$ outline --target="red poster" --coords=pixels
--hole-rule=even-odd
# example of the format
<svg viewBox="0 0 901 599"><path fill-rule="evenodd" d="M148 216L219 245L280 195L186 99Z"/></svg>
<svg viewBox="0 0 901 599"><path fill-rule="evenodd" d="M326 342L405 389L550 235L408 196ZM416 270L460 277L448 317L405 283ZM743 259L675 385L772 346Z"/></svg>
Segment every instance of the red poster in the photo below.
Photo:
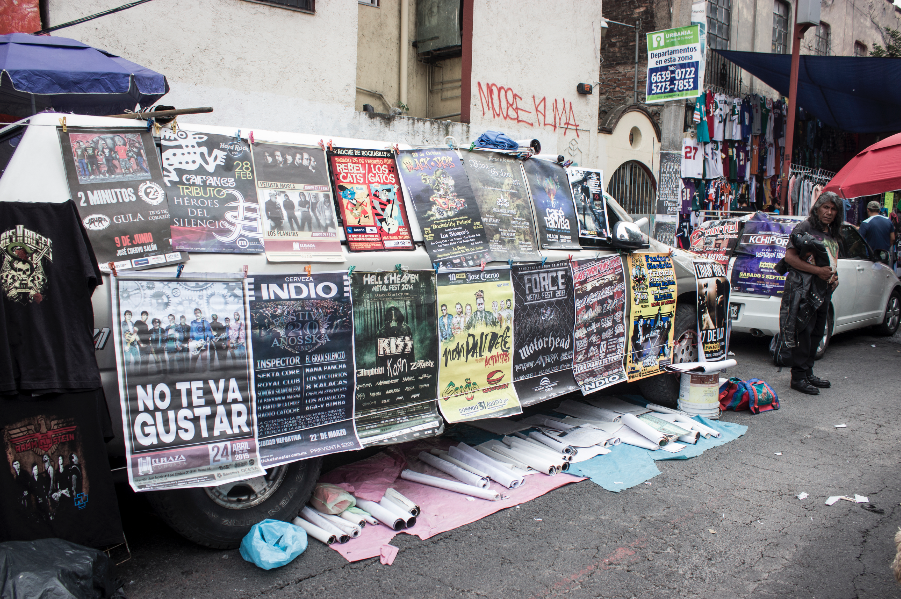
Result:
<svg viewBox="0 0 901 599"><path fill-rule="evenodd" d="M332 181L339 206L350 251L399 250L413 250L414 246L406 213L394 155L391 150L374 150L343 148L333 148L329 153Z"/></svg>

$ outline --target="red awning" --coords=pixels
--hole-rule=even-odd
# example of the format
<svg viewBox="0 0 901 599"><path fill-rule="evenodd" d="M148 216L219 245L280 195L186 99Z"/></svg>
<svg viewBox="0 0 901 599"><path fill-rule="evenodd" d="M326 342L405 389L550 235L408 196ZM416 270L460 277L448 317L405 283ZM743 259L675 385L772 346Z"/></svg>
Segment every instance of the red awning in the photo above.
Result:
<svg viewBox="0 0 901 599"><path fill-rule="evenodd" d="M901 190L901 133L889 137L867 148L859 153L833 177L823 191L832 191L847 199Z"/></svg>

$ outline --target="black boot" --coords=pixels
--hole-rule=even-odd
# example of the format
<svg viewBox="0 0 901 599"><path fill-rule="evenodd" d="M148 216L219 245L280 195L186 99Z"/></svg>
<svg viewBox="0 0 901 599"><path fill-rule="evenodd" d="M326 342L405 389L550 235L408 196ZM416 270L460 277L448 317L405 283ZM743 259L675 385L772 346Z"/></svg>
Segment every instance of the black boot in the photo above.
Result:
<svg viewBox="0 0 901 599"><path fill-rule="evenodd" d="M807 382L815 387L820 388L831 388L831 383L827 380L822 379L815 376L812 373L807 375Z"/></svg>
<svg viewBox="0 0 901 599"><path fill-rule="evenodd" d="M811 395L819 395L819 389L811 384L807 379L803 379L795 380L793 379L790 385L792 389L797 390L803 393Z"/></svg>

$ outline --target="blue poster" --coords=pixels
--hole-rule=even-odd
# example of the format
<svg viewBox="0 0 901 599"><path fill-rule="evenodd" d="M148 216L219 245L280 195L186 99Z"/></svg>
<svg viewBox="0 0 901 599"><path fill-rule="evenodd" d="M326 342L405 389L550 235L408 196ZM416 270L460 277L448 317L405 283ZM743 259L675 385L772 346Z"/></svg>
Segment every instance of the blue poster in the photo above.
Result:
<svg viewBox="0 0 901 599"><path fill-rule="evenodd" d="M734 252L735 259L732 269L730 282L733 291L768 296L781 295L784 284L784 276L775 271L776 264L784 257L792 225L775 222L762 213L758 213L745 223L737 248Z"/></svg>

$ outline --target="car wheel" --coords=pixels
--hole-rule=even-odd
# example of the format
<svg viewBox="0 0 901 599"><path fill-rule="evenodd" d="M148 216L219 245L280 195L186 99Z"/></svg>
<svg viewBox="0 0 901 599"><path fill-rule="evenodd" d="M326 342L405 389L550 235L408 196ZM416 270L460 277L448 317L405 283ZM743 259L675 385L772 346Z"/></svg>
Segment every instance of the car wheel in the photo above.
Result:
<svg viewBox="0 0 901 599"><path fill-rule="evenodd" d="M822 358L825 354L831 339L834 319L831 307L827 313L826 329L816 350L815 359L818 360Z"/></svg>
<svg viewBox="0 0 901 599"><path fill-rule="evenodd" d="M695 306L696 302L692 300L679 298L675 314L674 341L672 352L672 362L677 363L694 362L698 360L697 339L696 329L697 325ZM638 385L643 396L650 402L661 405L673 407L677 405L680 387L680 380L679 375L666 373L639 380Z"/></svg>
<svg viewBox="0 0 901 599"><path fill-rule="evenodd" d="M150 504L161 519L180 535L200 545L217 549L231 549L237 547L253 525L265 519L289 521L296 517L311 495L321 469L322 458L314 458L268 469L263 476L213 487L160 491L147 494Z"/></svg>
<svg viewBox="0 0 901 599"><path fill-rule="evenodd" d="M898 290L893 290L888 300L885 311L884 319L882 323L875 328L879 335L889 336L893 335L898 329L901 322L901 295Z"/></svg>

